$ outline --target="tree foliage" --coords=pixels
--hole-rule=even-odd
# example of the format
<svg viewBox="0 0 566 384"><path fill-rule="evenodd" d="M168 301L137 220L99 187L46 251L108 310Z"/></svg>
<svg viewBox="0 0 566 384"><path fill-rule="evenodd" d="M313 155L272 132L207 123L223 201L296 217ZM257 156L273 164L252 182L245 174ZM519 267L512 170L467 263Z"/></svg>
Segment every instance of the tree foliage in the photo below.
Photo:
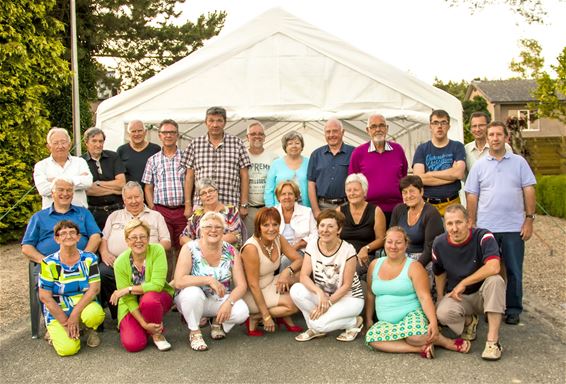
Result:
<svg viewBox="0 0 566 384"><path fill-rule="evenodd" d="M0 106L0 167L0 217L6 215L0 222L0 243L16 238L27 222L30 216L40 207L38 194L33 187L32 176L34 163L46 156L45 143L45 135L50 127L47 110L43 99L59 84L68 82L70 73L66 62L63 57L65 49L58 37L63 28L62 24L48 15L56 0L12 0L0 2ZM21 203L8 212L22 198Z"/></svg>
<svg viewBox="0 0 566 384"><path fill-rule="evenodd" d="M533 92L533 97L538 101L528 104L529 109L536 110L539 117L554 118L566 123L566 47L564 47L558 56L556 64L553 64L549 67L556 73L556 77L552 76L548 71L544 70L544 60L541 55L542 49L537 41L532 39L521 39L520 43L522 47L518 60L511 60L510 69L517 73L523 78L536 79L537 87Z"/></svg>
<svg viewBox="0 0 566 384"><path fill-rule="evenodd" d="M507 6L512 12L518 15L528 23L543 23L547 12L544 7L541 0L445 0L452 6L464 5L468 7L472 14L487 7L499 4Z"/></svg>

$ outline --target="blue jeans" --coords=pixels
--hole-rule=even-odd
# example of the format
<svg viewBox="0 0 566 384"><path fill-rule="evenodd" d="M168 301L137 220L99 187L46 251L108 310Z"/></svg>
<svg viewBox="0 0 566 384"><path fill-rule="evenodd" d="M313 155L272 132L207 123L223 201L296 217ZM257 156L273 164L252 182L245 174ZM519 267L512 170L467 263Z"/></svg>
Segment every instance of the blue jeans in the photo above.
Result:
<svg viewBox="0 0 566 384"><path fill-rule="evenodd" d="M506 232L504 233L493 233L499 245L506 271L507 279L506 302L506 310L505 315L515 314L519 314L523 311L522 300L522 282L524 251L524 242L521 237L520 232Z"/></svg>

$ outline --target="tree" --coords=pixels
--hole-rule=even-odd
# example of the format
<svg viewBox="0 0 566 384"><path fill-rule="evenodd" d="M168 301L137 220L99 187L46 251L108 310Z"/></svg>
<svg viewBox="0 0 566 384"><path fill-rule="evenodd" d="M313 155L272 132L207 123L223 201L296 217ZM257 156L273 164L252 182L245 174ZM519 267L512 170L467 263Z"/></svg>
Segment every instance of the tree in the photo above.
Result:
<svg viewBox="0 0 566 384"><path fill-rule="evenodd" d="M485 8L491 6L498 4L506 5L512 12L517 14L530 24L533 23L544 23L544 18L547 14L546 10L545 10L541 0L445 0L452 6L467 5L472 14Z"/></svg>
<svg viewBox="0 0 566 384"><path fill-rule="evenodd" d="M34 164L46 155L45 142L45 135L50 126L44 99L58 84L68 82L70 73L66 62L63 57L65 49L58 36L63 29L63 25L48 15L56 0L13 0L0 2L0 106L0 146L2 150L0 154L0 217L5 216L0 222L0 242L16 239L33 213L40 208L39 199L31 179ZM13 210L9 211L22 197L22 201Z"/></svg>
<svg viewBox="0 0 566 384"><path fill-rule="evenodd" d="M464 101L467 89L470 83L462 79L460 82L453 81L449 81L446 83L436 77L435 78L433 85L434 86L447 92L459 99L462 103Z"/></svg>
<svg viewBox="0 0 566 384"><path fill-rule="evenodd" d="M538 117L554 118L566 123L566 47L563 48L557 59L557 64L551 65L551 69L556 73L555 79L548 72L544 70L544 60L541 56L542 49L540 45L536 40L530 39L521 39L520 43L522 47L518 60L511 60L510 69L517 73L523 78L535 79L538 87L533 91L532 95L538 101L528 104L529 109L536 110Z"/></svg>
<svg viewBox="0 0 566 384"><path fill-rule="evenodd" d="M101 83L112 88L127 89L152 76L164 68L185 57L201 47L206 40L217 35L223 26L226 16L225 12L217 11L202 15L194 23L189 21L182 24L175 24L180 13L176 10L178 5L183 3L187 0L76 0L77 20L79 72L79 90L81 102L81 128L91 127L93 119L89 103L97 99L96 90ZM71 84L63 84L58 90L58 94L49 99L52 125L67 127L72 126L71 103ZM70 63L70 12L68 0L56 0L56 5L50 14L66 26L61 35L67 48L66 56ZM110 56L117 61L119 78L107 76L106 70L96 59Z"/></svg>

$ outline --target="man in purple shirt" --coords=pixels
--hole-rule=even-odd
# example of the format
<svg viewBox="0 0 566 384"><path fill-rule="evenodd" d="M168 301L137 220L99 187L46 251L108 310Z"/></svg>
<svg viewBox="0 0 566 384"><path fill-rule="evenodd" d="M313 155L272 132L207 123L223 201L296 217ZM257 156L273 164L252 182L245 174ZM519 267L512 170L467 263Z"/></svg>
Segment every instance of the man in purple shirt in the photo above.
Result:
<svg viewBox="0 0 566 384"><path fill-rule="evenodd" d="M366 201L379 206L385 215L388 227L393 208L402 201L399 185L399 180L407 175L408 163L403 149L399 144L387 140L388 126L385 117L379 114L374 114L369 117L366 130L370 137L370 141L358 147L352 152L348 173L362 173L368 179L368 191Z"/></svg>

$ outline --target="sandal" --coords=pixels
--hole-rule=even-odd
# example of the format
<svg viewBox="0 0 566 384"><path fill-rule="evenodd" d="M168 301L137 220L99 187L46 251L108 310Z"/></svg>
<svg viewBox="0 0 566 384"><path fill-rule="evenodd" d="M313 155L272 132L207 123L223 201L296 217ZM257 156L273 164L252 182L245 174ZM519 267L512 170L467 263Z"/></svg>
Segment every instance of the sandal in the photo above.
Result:
<svg viewBox="0 0 566 384"><path fill-rule="evenodd" d="M189 336L189 340L191 349L195 351L204 351L208 350L208 347L206 343L205 343L201 333L197 333L190 333Z"/></svg>
<svg viewBox="0 0 566 384"><path fill-rule="evenodd" d="M322 337L326 336L326 333L316 331L311 329L306 329L308 330L300 334L295 337L295 340L301 342L308 341L315 338Z"/></svg>
<svg viewBox="0 0 566 384"><path fill-rule="evenodd" d="M347 329L343 332L336 338L338 341L349 342L354 341L361 330L362 330L363 326L363 319L361 316L357 316L356 319L356 326L352 328Z"/></svg>
<svg viewBox="0 0 566 384"><path fill-rule="evenodd" d="M422 357L428 359L434 359L435 357L435 353L434 344L425 344L421 350L420 354L421 356Z"/></svg>
<svg viewBox="0 0 566 384"><path fill-rule="evenodd" d="M217 340L224 339L226 336L226 334L223 329L221 324L216 324L212 323L211 326L211 338L215 340Z"/></svg>
<svg viewBox="0 0 566 384"><path fill-rule="evenodd" d="M471 314L471 322L467 325L465 325L464 329L461 335L461 338L465 340L472 341L476 339L477 335L477 328L479 320L479 318L477 315L473 314L472 316Z"/></svg>
<svg viewBox="0 0 566 384"><path fill-rule="evenodd" d="M460 353L464 353L464 354L469 352L471 348L471 342L462 338L458 338L454 340L454 344L456 348L456 351Z"/></svg>

